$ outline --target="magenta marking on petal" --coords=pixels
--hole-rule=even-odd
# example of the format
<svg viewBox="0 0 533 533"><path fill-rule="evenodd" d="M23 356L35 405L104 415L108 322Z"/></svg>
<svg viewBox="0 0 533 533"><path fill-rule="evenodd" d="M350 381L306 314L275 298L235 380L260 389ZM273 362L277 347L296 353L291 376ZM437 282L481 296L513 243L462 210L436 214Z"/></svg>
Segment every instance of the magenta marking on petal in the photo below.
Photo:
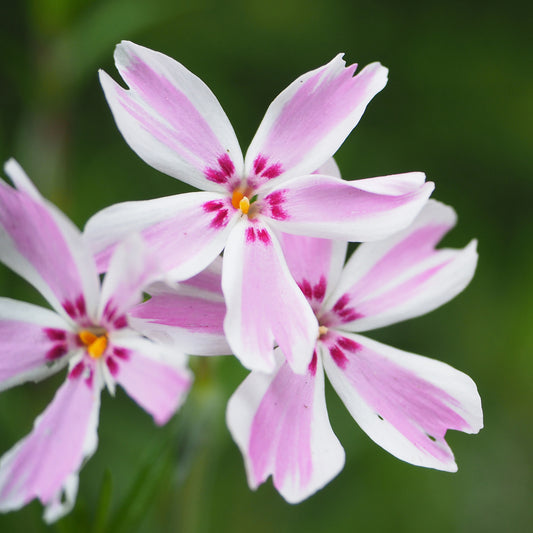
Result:
<svg viewBox="0 0 533 533"><path fill-rule="evenodd" d="M124 348L115 346L114 348L113 346L113 355L121 359L125 360L129 360L130 356L130 354L128 350Z"/></svg>
<svg viewBox="0 0 533 533"><path fill-rule="evenodd" d="M309 362L308 370L313 377L316 375L317 367L317 354L316 350L314 350L312 359L310 363Z"/></svg>
<svg viewBox="0 0 533 533"><path fill-rule="evenodd" d="M115 319L113 323L113 327L116 329L121 329L125 327L127 327L128 323L126 315L122 315Z"/></svg>
<svg viewBox="0 0 533 533"><path fill-rule="evenodd" d="M349 294L346 293L336 302L333 308L333 311L337 313L343 309L348 303L350 300Z"/></svg>
<svg viewBox="0 0 533 533"><path fill-rule="evenodd" d="M224 202L220 200L212 200L203 204L203 210L206 212L210 212L217 211L223 207L224 207Z"/></svg>
<svg viewBox="0 0 533 533"><path fill-rule="evenodd" d="M70 372L68 376L69 379L76 379L80 377L83 372L85 368L85 364L81 360Z"/></svg>
<svg viewBox="0 0 533 533"><path fill-rule="evenodd" d="M338 314L338 315L342 320L343 323L347 323L364 317L365 315L359 312L352 308L346 308L341 310Z"/></svg>
<svg viewBox="0 0 533 533"><path fill-rule="evenodd" d="M271 242L270 236L267 230L263 228L262 228L257 231L257 235L259 239L259 240L265 244L270 244Z"/></svg>
<svg viewBox="0 0 533 533"><path fill-rule="evenodd" d="M103 316L107 321L111 322L114 320L115 316L114 316L117 310L117 308L113 306L113 304L112 300L108 300L104 308L103 315Z"/></svg>
<svg viewBox="0 0 533 533"><path fill-rule="evenodd" d="M224 210L220 210L212 220L210 224L211 227L216 228L220 228L225 227L228 223L228 210L226 209L222 209Z"/></svg>
<svg viewBox="0 0 533 533"><path fill-rule="evenodd" d="M259 175L264 168L266 167L267 160L268 159L260 154L256 157L256 158L254 162L254 171L256 175Z"/></svg>
<svg viewBox="0 0 533 533"><path fill-rule="evenodd" d="M217 160L222 170L227 177L231 177L234 173L235 171L235 167L231 159L228 154L222 154L224 155L220 156Z"/></svg>
<svg viewBox="0 0 533 533"><path fill-rule="evenodd" d="M262 177L266 177L268 179L272 179L278 176L282 173L282 166L279 162L275 164L270 166L261 174Z"/></svg>
<svg viewBox="0 0 533 533"><path fill-rule="evenodd" d="M43 331L49 340L56 341L61 341L66 340L66 331L58 329L49 328L45 328Z"/></svg>
<svg viewBox="0 0 533 533"><path fill-rule="evenodd" d="M89 370L89 374L86 378L85 380L85 384L90 388L92 389L93 385L94 377L94 373L93 369L90 368Z"/></svg>
<svg viewBox="0 0 533 533"><path fill-rule="evenodd" d="M361 350L362 348L360 344L359 344L353 340L346 337L339 337L337 341L339 346L344 349L353 353L354 353Z"/></svg>
<svg viewBox="0 0 533 533"><path fill-rule="evenodd" d="M119 367L116 361L111 357L107 357L106 360L106 364L112 376L115 377L117 376L119 371Z"/></svg>
<svg viewBox="0 0 533 533"><path fill-rule="evenodd" d="M323 302L322 301L325 295L326 290L327 282L326 278L323 276L321 276L319 282L314 286L313 291L313 298L319 302Z"/></svg>
<svg viewBox="0 0 533 533"><path fill-rule="evenodd" d="M313 296L313 292L312 287L308 280L304 279L298 284L301 290L308 300L311 300Z"/></svg>
<svg viewBox="0 0 533 533"><path fill-rule="evenodd" d="M269 158L259 153L254 162L254 171L256 176L259 176L268 180L279 176L283 172L283 168L280 162L272 164L267 167L268 160Z"/></svg>
<svg viewBox="0 0 533 533"><path fill-rule="evenodd" d="M256 233L254 228L252 227L248 227L246 230L246 241L250 243L251 243L255 242L256 238Z"/></svg>
<svg viewBox="0 0 533 533"><path fill-rule="evenodd" d="M69 301L63 301L62 306L70 317L74 319L77 315L75 306Z"/></svg>
<svg viewBox="0 0 533 533"><path fill-rule="evenodd" d="M210 181L220 184L226 183L228 181L227 177L222 171L213 169L211 168L206 168L205 170L204 168L204 173L207 179Z"/></svg>
<svg viewBox="0 0 533 533"><path fill-rule="evenodd" d="M228 154L223 154L216 159L219 165L218 169L216 168L208 167L204 169L204 173L207 179L216 183L221 184L227 183L233 175L235 171L235 166Z"/></svg>
<svg viewBox="0 0 533 533"><path fill-rule="evenodd" d="M86 304L83 295L79 295L75 303L78 316L82 317L86 316Z"/></svg>
<svg viewBox="0 0 533 533"><path fill-rule="evenodd" d="M342 369L345 369L348 363L348 359L342 350L336 345L334 345L328 348L332 357L337 366Z"/></svg>
<svg viewBox="0 0 533 533"><path fill-rule="evenodd" d="M68 349L66 344L56 344L47 352L45 356L47 360L52 361L57 359L67 354L68 350Z"/></svg>
<svg viewBox="0 0 533 533"><path fill-rule="evenodd" d="M287 220L289 217L288 213L284 210L282 206L285 201L287 191L284 189L282 190L274 191L265 197L265 202L269 205L270 211L270 216L277 220Z"/></svg>

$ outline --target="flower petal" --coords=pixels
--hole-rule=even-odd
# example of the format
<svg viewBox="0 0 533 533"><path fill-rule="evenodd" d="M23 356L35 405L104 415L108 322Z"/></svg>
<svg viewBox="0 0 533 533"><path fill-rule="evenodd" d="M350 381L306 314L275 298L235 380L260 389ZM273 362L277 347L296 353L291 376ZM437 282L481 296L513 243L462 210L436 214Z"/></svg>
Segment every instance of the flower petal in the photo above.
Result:
<svg viewBox="0 0 533 533"><path fill-rule="evenodd" d="M126 325L125 314L136 304L142 301L144 288L154 280L161 276L161 270L158 263L150 253L141 238L137 235L133 234L117 246L111 260L110 266L103 283L99 310L100 324L113 328Z"/></svg>
<svg viewBox="0 0 533 533"><path fill-rule="evenodd" d="M261 200L261 212L275 228L283 232L306 235L315 237L353 241L368 241L382 239L402 229L410 224L426 202L433 189L432 182L424 183L425 175L420 173L405 174L352 181L340 180L334 177L322 175L312 175L299 177L283 183L282 187L273 190Z"/></svg>
<svg viewBox="0 0 533 533"><path fill-rule="evenodd" d="M316 313L330 294L331 290L335 288L342 271L346 254L347 245L346 241L337 241L280 233L279 237L282 249L290 271L293 277Z"/></svg>
<svg viewBox="0 0 533 533"><path fill-rule="evenodd" d="M53 205L40 196L19 165L12 158L5 166L5 171L21 189L17 190L10 187L0 180L0 260L38 289L56 310L78 320L86 318L95 319L99 286L99 282L90 250L85 247L79 231L68 218Z"/></svg>
<svg viewBox="0 0 533 533"><path fill-rule="evenodd" d="M159 263L162 269L176 280L185 279L195 275L211 263L224 247L228 234L239 216L227 197L213 193L196 192L145 201L127 202L113 205L95 214L88 222L85 228L85 236L97 257L97 263L100 270L105 270L116 245L133 232L140 233L150 252Z"/></svg>
<svg viewBox="0 0 533 533"><path fill-rule="evenodd" d="M357 65L346 66L340 54L329 63L298 78L272 102L248 150L245 163L246 175L251 177L254 184L267 183L281 175L285 178L311 173L333 155L358 122L369 102L386 84L388 70L377 62L366 66L358 75L353 76Z"/></svg>
<svg viewBox="0 0 533 533"><path fill-rule="evenodd" d="M347 263L338 286L328 303L330 310L330 324L347 331L364 331L384 326L427 313L452 299L468 285L474 273L477 261L476 242L472 241L466 248L457 250L449 249L435 250L435 246L456 222L456 216L452 207L430 200L412 225L405 230L385 240L360 245Z"/></svg>
<svg viewBox="0 0 533 533"><path fill-rule="evenodd" d="M5 298L0 298L0 391L28 381L38 381L61 370L69 361L65 356L70 352L70 325L56 313L34 305Z"/></svg>
<svg viewBox="0 0 533 533"><path fill-rule="evenodd" d="M244 456L249 486L254 490L271 475L276 488L289 503L298 503L320 489L339 473L344 464L344 451L330 425L325 404L324 375L321 360L315 353L312 363L304 375L293 373L287 363L283 363L272 375L252 371L229 400L226 417L229 430Z"/></svg>
<svg viewBox="0 0 533 533"><path fill-rule="evenodd" d="M162 344L153 342L130 331L110 333L111 354L106 362L113 377L142 408L152 415L157 425L164 425L181 405L185 398L192 382L191 372L186 367L185 356L175 349L170 349Z"/></svg>
<svg viewBox="0 0 533 533"><path fill-rule="evenodd" d="M57 392L52 402L36 420L32 432L5 454L0 461L0 511L6 511L18 509L37 496L47 508L44 515L47 522L52 522L69 512L73 505L77 490L77 476L83 462L93 454L97 446L97 430L99 406L99 391L94 389L93 382L85 379L81 376L75 377L71 374Z"/></svg>
<svg viewBox="0 0 533 533"><path fill-rule="evenodd" d="M298 373L305 372L311 359L318 332L318 323L311 308L290 274L277 239L266 225L257 219L252 222L245 217L235 227L229 236L225 251L222 275L222 286L226 301L227 311L224 327L229 344L244 366L250 369L269 372L274 368L273 347L276 340L294 371Z"/></svg>
<svg viewBox="0 0 533 533"><path fill-rule="evenodd" d="M480 399L474 382L465 374L441 362L399 350L357 335L336 334L330 330L329 336L324 339L324 367L333 386L356 421L369 437L397 458L416 465L454 472L457 468L452 452L444 439L447 429L453 429L469 433L477 433L482 427L482 413Z"/></svg>
<svg viewBox="0 0 533 533"><path fill-rule="evenodd" d="M223 327L226 310L223 296L211 293L187 284L189 280L172 288L159 283L155 292L151 289L151 298L145 302L132 308L129 315L129 323L133 329L152 339L164 342L170 341L186 353L194 355L221 355L230 354L231 350L226 340ZM203 273L199 275L207 282L207 277ZM220 287L220 273L217 281Z"/></svg>
<svg viewBox="0 0 533 533"><path fill-rule="evenodd" d="M179 63L165 55L124 40L115 49L115 62L118 70L131 89L126 91L104 72L100 70L100 80L117 125L129 146L148 164L165 173L201 189L222 191L234 179L241 179L243 165L242 154L232 126L215 96L203 82Z"/></svg>

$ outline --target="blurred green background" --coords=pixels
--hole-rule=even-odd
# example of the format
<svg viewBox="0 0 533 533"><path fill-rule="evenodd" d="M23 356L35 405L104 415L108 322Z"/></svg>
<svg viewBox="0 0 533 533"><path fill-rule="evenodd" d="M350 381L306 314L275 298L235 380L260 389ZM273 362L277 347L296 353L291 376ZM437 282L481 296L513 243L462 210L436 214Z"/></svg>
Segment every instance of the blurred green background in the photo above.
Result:
<svg viewBox="0 0 533 533"><path fill-rule="evenodd" d="M79 494L74 512L50 527L41 522L42 506L34 502L21 511L0 516L0 531L117 532L293 532L297 531L462 532L527 532L533 520L532 429L533 331L533 207L533 92L531 2L448 2L313 0L231 0L226 2L158 0L30 0L3 4L0 25L2 49L0 72L0 160L15 156L43 192L81 226L93 212L121 200L154 198L187 190L182 184L148 167L126 145L114 124L96 77L102 67L118 79L112 60L114 44L126 38L177 58L212 88L233 123L244 151L271 100L297 76L326 62L341 50L349 61L364 65L377 59L390 68L389 85L373 102L336 157L345 178L353 179L421 169L437 184L434 197L457 208L460 224L444 241L447 246L464 246L473 236L479 239L480 262L476 276L464 294L430 315L371 333L373 337L403 349L441 359L473 376L483 399L486 426L477 437L451 432L447 438L455 452L460 472L449 474L406 465L381 450L357 427L330 389L327 402L333 427L347 452L345 470L323 490L297 507L286 504L267 481L256 493L248 489L241 457L224 426L225 402L246 373L232 357L192 362L198 379L187 404L168 426L160 428L120 390L114 400L104 393L99 429L100 447L81 473ZM0 395L0 454L30 431L35 416L46 407L63 376L38 384L19 387ZM0 271L0 295L40 302L40 297L3 266Z"/></svg>

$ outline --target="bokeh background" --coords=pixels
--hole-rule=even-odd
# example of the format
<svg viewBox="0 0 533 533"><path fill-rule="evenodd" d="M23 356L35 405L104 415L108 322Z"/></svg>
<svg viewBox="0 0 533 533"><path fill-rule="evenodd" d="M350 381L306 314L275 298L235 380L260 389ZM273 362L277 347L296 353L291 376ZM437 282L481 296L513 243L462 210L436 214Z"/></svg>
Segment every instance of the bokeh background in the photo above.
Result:
<svg viewBox="0 0 533 533"><path fill-rule="evenodd" d="M425 2L385 0L268 0L192 1L160 0L29 0L2 4L0 75L0 160L15 156L43 192L82 227L92 213L117 201L154 198L187 190L182 184L148 167L130 150L115 127L98 82L96 69L103 68L117 77L112 58L114 44L126 38L165 53L181 61L213 89L228 114L245 150L270 101L297 76L326 62L341 50L349 61L364 65L377 59L390 68L389 84L374 100L336 157L345 178L352 179L422 169L436 184L435 198L455 206L460 222L443 244L463 247L473 236L479 239L480 264L470 287L451 303L424 317L371 333L373 337L403 349L441 359L473 376L484 404L485 428L476 437L450 431L448 439L456 454L460 472L449 474L406 465L380 449L356 426L336 396L328 389L328 404L333 427L346 450L347 460L343 472L323 490L298 506L287 505L268 482L255 493L248 489L241 457L224 424L225 402L246 373L232 357L192 362L198 378L187 404L168 426L160 428L120 390L114 399L104 392L99 430L100 448L81 472L79 494L74 512L50 527L41 522L42 506L35 501L21 511L0 516L0 532L249 532L350 531L409 532L527 532L533 520L533 398L533 245L533 135L532 4L514 0ZM0 454L30 431L34 418L46 407L63 376L7 391L0 396ZM0 269L1 294L40 303L42 298L5 268Z"/></svg>

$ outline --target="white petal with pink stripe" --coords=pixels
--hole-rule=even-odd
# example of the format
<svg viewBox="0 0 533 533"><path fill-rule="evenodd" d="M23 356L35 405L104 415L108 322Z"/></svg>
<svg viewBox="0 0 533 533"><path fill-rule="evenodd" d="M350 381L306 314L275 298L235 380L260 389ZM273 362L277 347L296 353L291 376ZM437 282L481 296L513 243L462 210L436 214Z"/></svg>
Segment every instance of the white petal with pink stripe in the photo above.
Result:
<svg viewBox="0 0 533 533"><path fill-rule="evenodd" d="M305 372L311 359L318 330L317 322L311 308L292 277L286 264L278 241L266 225L242 219L231 233L225 250L222 277L222 286L228 311L225 320L224 327L229 344L235 354L247 368L270 372L274 367L273 351L275 341L280 346L293 370L299 373Z"/></svg>
<svg viewBox="0 0 533 533"><path fill-rule="evenodd" d="M320 489L339 473L344 464L344 451L330 425L326 409L324 391L324 375L321 360L315 355L306 373L301 375L293 373L287 363L282 363L271 375L253 371L234 393L228 404L226 417L229 429L244 455L249 485L254 490L271 475L276 488L289 503L298 503ZM283 356L278 354L282 362Z"/></svg>
<svg viewBox="0 0 533 533"><path fill-rule="evenodd" d="M36 420L32 432L5 454L0 461L0 511L6 511L20 508L37 496L46 507L45 518L48 522L55 521L70 510L73 505L77 488L77 473L83 462L95 452L97 444L97 431L100 392L95 383L78 376L69 378L60 388L52 402Z"/></svg>
<svg viewBox="0 0 533 533"><path fill-rule="evenodd" d="M226 180L234 174L242 175L243 162L242 153L232 127L216 98L207 86L197 77L176 61L165 55L124 40L115 50L115 62L118 70L131 89L125 90L115 82L104 72L100 70L100 80L118 127L132 149L145 161L156 169L201 189L216 191L223 191Z"/></svg>
<svg viewBox="0 0 533 533"><path fill-rule="evenodd" d="M358 335L338 333L324 341L324 366L329 379L355 420L370 438L386 450L400 459L416 465L449 471L457 471L453 454L444 438L447 430L452 429L475 434L483 427L481 403L475 384L467 375L441 362L399 350Z"/></svg>

